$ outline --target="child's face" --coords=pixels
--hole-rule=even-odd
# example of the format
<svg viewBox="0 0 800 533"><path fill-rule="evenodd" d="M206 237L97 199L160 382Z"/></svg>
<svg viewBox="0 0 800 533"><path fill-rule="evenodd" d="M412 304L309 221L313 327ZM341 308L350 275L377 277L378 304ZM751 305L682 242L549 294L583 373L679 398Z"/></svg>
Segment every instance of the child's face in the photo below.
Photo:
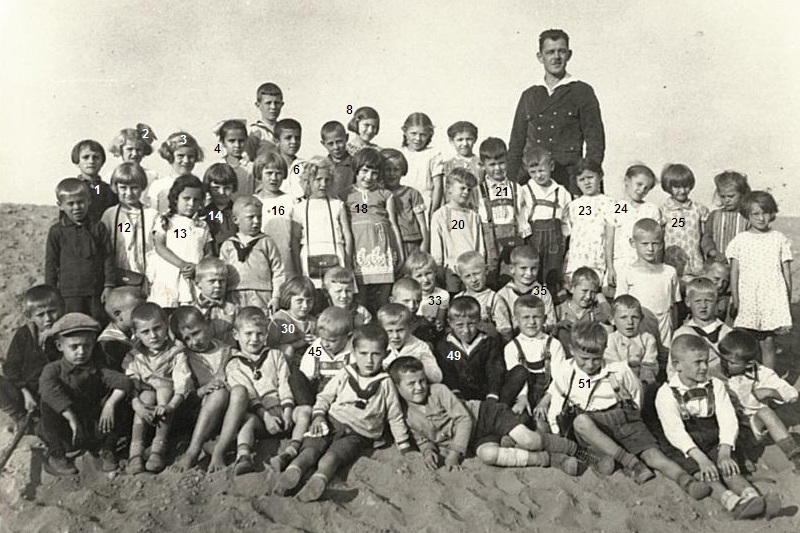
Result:
<svg viewBox="0 0 800 533"><path fill-rule="evenodd" d="M237 158L242 158L244 147L247 137L246 131L235 129L231 130L227 131L223 139L223 145L226 151L227 155Z"/></svg>
<svg viewBox="0 0 800 533"><path fill-rule="evenodd" d="M60 195L57 203L59 208L72 222L80 223L86 218L91 199L88 193L84 192Z"/></svg>
<svg viewBox="0 0 800 533"><path fill-rule="evenodd" d="M258 102L256 102L256 106L259 110L264 121L270 123L276 122L279 116L284 103L281 96L273 95L264 95L262 94Z"/></svg>
<svg viewBox="0 0 800 533"><path fill-rule="evenodd" d="M404 174L403 174L401 166L391 159L387 159L384 169L384 183L387 189L393 190L398 187Z"/></svg>
<svg viewBox="0 0 800 533"><path fill-rule="evenodd" d="M247 206L234 215L233 220L238 227L240 232L247 236L254 236L261 233L262 219L262 211L256 206Z"/></svg>
<svg viewBox="0 0 800 533"><path fill-rule="evenodd" d="M719 295L725 294L728 288L730 280L730 273L726 268L721 265L714 265L706 272L705 276L709 278L714 283Z"/></svg>
<svg viewBox="0 0 800 533"><path fill-rule="evenodd" d="M272 193L279 193L281 192L280 188L286 176L275 166L265 166L262 171L261 178L262 186L268 191Z"/></svg>
<svg viewBox="0 0 800 533"><path fill-rule="evenodd" d="M483 161L483 165L486 171L486 177L498 182L506 179L506 156L504 155L498 158L488 158Z"/></svg>
<svg viewBox="0 0 800 533"><path fill-rule="evenodd" d="M295 157L301 146L301 131L294 129L288 129L281 131L278 141L278 148L281 153L293 157Z"/></svg>
<svg viewBox="0 0 800 533"><path fill-rule="evenodd" d="M133 326L134 332L136 336L142 343L146 347L151 350L156 351L164 349L169 342L168 330L166 322L159 318L154 318L150 320L133 320Z"/></svg>
<svg viewBox="0 0 800 533"><path fill-rule="evenodd" d="M516 259L510 266L510 273L515 284L519 287L531 287L536 281L539 269L539 259L526 259Z"/></svg>
<svg viewBox="0 0 800 533"><path fill-rule="evenodd" d="M720 364L727 376L735 376L743 374L751 367L752 363L751 361L743 360L736 358L731 360L721 357L720 360Z"/></svg>
<svg viewBox="0 0 800 533"><path fill-rule="evenodd" d="M722 206L725 211L735 211L739 210L743 196L735 186L729 186L718 189L718 193Z"/></svg>
<svg viewBox="0 0 800 533"><path fill-rule="evenodd" d="M634 308L618 307L614 313L613 320L614 325L619 332L624 336L630 338L638 335L640 326L642 319L642 312L639 310Z"/></svg>
<svg viewBox="0 0 800 533"><path fill-rule="evenodd" d="M601 369L603 365L603 354L593 354L583 351L573 345L572 351L576 366L586 374L592 376L598 373Z"/></svg>
<svg viewBox="0 0 800 533"><path fill-rule="evenodd" d="M121 148L121 155L123 162L133 162L140 163L144 156L143 142L139 141L127 140Z"/></svg>
<svg viewBox="0 0 800 533"><path fill-rule="evenodd" d="M654 185L654 181L648 176L640 174L624 178L624 188L626 196L636 202L642 202Z"/></svg>
<svg viewBox="0 0 800 533"><path fill-rule="evenodd" d="M321 143L332 157L337 160L341 159L345 156L346 152L347 134L343 131L336 131L328 133L322 135Z"/></svg>
<svg viewBox="0 0 800 533"><path fill-rule="evenodd" d="M773 218L772 219L772 214L765 212L760 205L754 202L750 206L748 217L751 227L758 231L767 231Z"/></svg>
<svg viewBox="0 0 800 533"><path fill-rule="evenodd" d="M663 248L663 237L660 232L635 231L633 235L631 242L636 251L638 257L644 261L653 264L657 263L660 256L661 249Z"/></svg>
<svg viewBox="0 0 800 533"><path fill-rule="evenodd" d="M36 328L38 332L42 332L52 326L63 314L56 302L47 301L30 306L27 311L27 315Z"/></svg>
<svg viewBox="0 0 800 533"><path fill-rule="evenodd" d="M128 184L118 183L116 185L118 199L120 203L129 206L137 207L141 205L140 197L141 199L142 190L139 184L133 183Z"/></svg>
<svg viewBox="0 0 800 533"><path fill-rule="evenodd" d="M86 176L96 176L99 172L103 164L102 154L88 147L84 147L79 151L78 166L81 173Z"/></svg>
<svg viewBox="0 0 800 533"><path fill-rule="evenodd" d="M397 390L399 394L406 402L416 404L426 404L429 392L429 385L426 377L424 371L417 371L415 372L406 372L401 375L400 382L396 384Z"/></svg>
<svg viewBox="0 0 800 533"><path fill-rule="evenodd" d="M321 198L327 196L327 191L331 188L333 181L332 173L327 169L320 168L315 176L311 181L309 185L309 192L311 197L316 198Z"/></svg>
<svg viewBox="0 0 800 533"><path fill-rule="evenodd" d="M420 284L423 294L431 293L435 287L436 275L435 269L431 267L426 266L424 267L414 269L411 277Z"/></svg>
<svg viewBox="0 0 800 533"><path fill-rule="evenodd" d="M687 185L672 185L670 192L671 196L679 203L683 203L687 201L692 188Z"/></svg>
<svg viewBox="0 0 800 533"><path fill-rule="evenodd" d="M346 309L350 307L354 300L354 289L352 283L340 283L334 282L327 285L327 290L332 303L335 307L344 308Z"/></svg>
<svg viewBox="0 0 800 533"><path fill-rule="evenodd" d="M180 337L185 346L190 350L197 352L205 352L210 348L212 339L212 329L207 323L199 322L184 324L184 326L179 330Z"/></svg>
<svg viewBox="0 0 800 533"><path fill-rule="evenodd" d="M136 298L111 296L107 299L106 306L106 310L111 319L118 329L127 335L130 335L132 329L131 316L134 309L139 305L144 302Z"/></svg>
<svg viewBox="0 0 800 533"><path fill-rule="evenodd" d="M462 281L468 290L474 292L479 292L485 289L486 285L486 280L487 274L485 265L477 261L473 261L473 262L460 266L458 270Z"/></svg>
<svg viewBox="0 0 800 533"><path fill-rule="evenodd" d="M289 313L293 316L300 319L305 319L311 311L313 304L313 296L307 295L298 295L290 297Z"/></svg>
<svg viewBox="0 0 800 533"><path fill-rule="evenodd" d="M216 300L222 299L225 295L227 282L227 273L223 271L207 271L195 276L195 280L198 288L202 294L208 298Z"/></svg>
<svg viewBox="0 0 800 533"><path fill-rule="evenodd" d="M677 373L684 384L691 386L707 381L709 352L705 350L703 351L693 351L682 354L672 354L673 364Z"/></svg>
<svg viewBox="0 0 800 533"><path fill-rule="evenodd" d="M233 192L233 184L226 184L211 182L209 185L209 192L212 202L219 207L226 207L231 204Z"/></svg>
<svg viewBox="0 0 800 533"><path fill-rule="evenodd" d="M202 206L204 195L202 188L186 187L179 193L176 204L176 210L179 215L189 217L193 217Z"/></svg>
<svg viewBox="0 0 800 533"><path fill-rule="evenodd" d="M197 152L194 147L182 146L175 150L174 155L174 160L172 164L172 168L178 176L191 174L195 166L197 159Z"/></svg>
<svg viewBox="0 0 800 533"><path fill-rule="evenodd" d="M450 141L454 147L459 156L464 157L472 157L474 144L476 143L476 139L470 132L458 132Z"/></svg>
<svg viewBox="0 0 800 533"><path fill-rule="evenodd" d="M421 300L421 292L416 292L411 290L399 289L395 289L392 294L391 301L405 306L411 311L412 315L416 314L419 308Z"/></svg>
<svg viewBox="0 0 800 533"><path fill-rule="evenodd" d="M337 354L344 349L348 341L348 334L334 334L323 329L319 329L318 334L321 345L328 353L333 355Z"/></svg>
<svg viewBox="0 0 800 533"><path fill-rule="evenodd" d="M394 349L399 350L404 346L411 334L409 324L401 320L382 320L381 325L387 333L389 337L389 345Z"/></svg>
<svg viewBox="0 0 800 533"><path fill-rule="evenodd" d="M356 182L359 188L367 190L371 190L377 188L379 184L380 170L375 168L367 166L363 166L358 171L356 175Z"/></svg>
<svg viewBox="0 0 800 533"><path fill-rule="evenodd" d="M354 346L354 355L356 368L359 374L366 377L373 376L379 373L382 369L382 363L387 355L387 350L383 348L380 342L363 339Z"/></svg>
<svg viewBox="0 0 800 533"><path fill-rule="evenodd" d="M94 333L88 332L81 332L65 336L60 336L56 341L56 348L61 351L65 360L72 365L77 366L86 364L91 359L96 337Z"/></svg>
<svg viewBox="0 0 800 533"><path fill-rule="evenodd" d="M692 294L691 298L687 298L687 303L694 319L702 323L708 323L714 321L716 317L716 298L715 294L707 292L698 292Z"/></svg>
<svg viewBox="0 0 800 533"><path fill-rule="evenodd" d="M580 279L577 283L572 286L572 302L580 307L585 309L593 306L595 302L595 298L598 291L598 287L593 281L585 279Z"/></svg>
<svg viewBox="0 0 800 533"><path fill-rule="evenodd" d="M590 170L585 170L576 177L576 184L583 195L588 196L593 196L599 194L602 181L602 179L599 174Z"/></svg>
<svg viewBox="0 0 800 533"><path fill-rule="evenodd" d="M242 351L250 355L257 355L261 353L264 348L266 343L267 333L266 329L263 325L256 323L243 323L233 330L233 337L239 344Z"/></svg>
<svg viewBox="0 0 800 533"><path fill-rule="evenodd" d="M364 118L358 121L358 135L360 139L366 143L369 143L377 134L379 124L377 119Z"/></svg>
<svg viewBox="0 0 800 533"><path fill-rule="evenodd" d="M551 176L554 166L554 162L548 158L541 161L534 162L526 165L528 174L532 180L540 186L548 186L552 183Z"/></svg>
<svg viewBox="0 0 800 533"><path fill-rule="evenodd" d="M471 199L471 187L463 183L456 181L452 181L448 186L447 191L449 200L451 201L460 207L468 207Z"/></svg>
<svg viewBox="0 0 800 533"><path fill-rule="evenodd" d="M455 318L451 317L449 319L449 324L453 335L457 338L464 344L469 344L474 340L478 333L477 325L480 317L479 316L459 317Z"/></svg>
<svg viewBox="0 0 800 533"><path fill-rule="evenodd" d="M424 149L427 145L431 137L431 133L427 129L422 126L411 126L405 130L404 134L407 146L413 151L419 151Z"/></svg>
<svg viewBox="0 0 800 533"><path fill-rule="evenodd" d="M515 313L515 320L521 333L529 337L536 337L542 330L545 318L545 314L543 308L536 308L518 307Z"/></svg>

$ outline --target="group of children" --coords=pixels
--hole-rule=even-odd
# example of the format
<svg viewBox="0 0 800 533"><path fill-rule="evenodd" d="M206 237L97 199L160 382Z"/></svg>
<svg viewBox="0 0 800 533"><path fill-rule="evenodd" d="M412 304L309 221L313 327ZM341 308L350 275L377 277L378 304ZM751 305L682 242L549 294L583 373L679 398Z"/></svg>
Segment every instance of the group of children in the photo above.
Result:
<svg viewBox="0 0 800 533"><path fill-rule="evenodd" d="M768 435L800 470L800 448L772 408L799 395L775 373L775 335L790 328L791 243L771 226L778 208L769 192L751 191L743 174L727 171L714 178L721 208L711 211L688 198L696 179L686 165L668 164L659 181L670 197L659 207L644 200L658 180L649 167L634 164L624 175L624 197L615 200L603 194L601 167L583 160L571 178L581 195L573 199L566 184L552 180L553 157L538 145L524 148L528 182L518 183L505 176L506 146L499 138L484 139L475 155L478 129L470 122L456 122L447 132L456 153L448 160L430 146L434 126L424 113L413 113L405 120L401 149L380 149L371 142L381 127L378 113L368 106L355 110L348 127L332 120L321 127L321 142L329 156L300 160L301 126L294 119L279 119L284 95L270 82L257 90L258 122L227 120L217 126L219 159L200 178L191 173L204 152L187 132L172 133L158 151L172 166L174 177L159 177L141 165L157 137L145 124L121 130L110 151L122 159L106 184L99 175L106 153L97 141L81 140L71 154L81 173L56 185L59 219L46 238L45 283L25 292L24 308L28 321L13 337L0 380L0 408L18 422L36 408L40 413L37 431L49 448L47 470L58 475L75 474L74 451L95 451L105 471L118 469L116 445L128 438L127 473L164 471L174 422L192 427L189 446L170 468L179 472L197 466L206 443L216 437L207 469L226 469L232 448L236 475L258 470L252 451L258 439L275 435L289 440L269 464L280 475L273 491L311 501L319 499L335 472L367 450L393 441L403 454L416 444L427 467L456 467L471 450L487 465L556 467L577 476L588 466L606 476L618 465L639 484L652 478L656 469L697 500L713 493L737 519L773 513L776 499L759 494L742 475L743 458L737 440L741 426L758 438Z"/></svg>

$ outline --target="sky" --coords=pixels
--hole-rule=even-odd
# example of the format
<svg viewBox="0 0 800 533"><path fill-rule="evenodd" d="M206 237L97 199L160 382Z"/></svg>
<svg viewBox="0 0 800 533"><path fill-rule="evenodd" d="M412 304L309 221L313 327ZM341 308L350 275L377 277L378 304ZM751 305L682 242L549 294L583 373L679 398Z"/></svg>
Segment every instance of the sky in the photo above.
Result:
<svg viewBox="0 0 800 533"><path fill-rule="evenodd" d="M304 127L301 157L325 154L319 142L319 127L328 120L348 121L347 106L372 105L382 116L377 145L399 147L403 120L412 112L425 111L437 127L433 145L450 154L446 127L459 119L477 124L480 139L493 135L508 141L513 114L521 91L542 79L542 69L535 57L538 33L550 27L566 29L574 54L568 71L593 86L600 102L607 136L605 168L608 193L619 196L625 168L642 161L657 172L672 161L690 165L699 182L692 196L701 203L710 204L715 173L731 168L748 174L752 187L773 190L782 213L800 215L800 97L800 41L796 28L800 4L793 0L748 2L679 0L603 2L599 0L517 1L399 1L193 2L1 0L0 13L0 202L52 203L54 184L77 172L69 157L76 141L93 137L107 148L118 130L143 122L151 125L161 141L174 131L185 129L197 137L208 158L195 169L199 174L217 157L212 127L227 118L256 119L255 90L261 82L274 81L283 88L286 103L281 116L298 119ZM146 167L168 174L166 163L155 154L143 160ZM101 174L107 179L118 161L110 156ZM649 198L659 203L665 195L657 188Z"/></svg>

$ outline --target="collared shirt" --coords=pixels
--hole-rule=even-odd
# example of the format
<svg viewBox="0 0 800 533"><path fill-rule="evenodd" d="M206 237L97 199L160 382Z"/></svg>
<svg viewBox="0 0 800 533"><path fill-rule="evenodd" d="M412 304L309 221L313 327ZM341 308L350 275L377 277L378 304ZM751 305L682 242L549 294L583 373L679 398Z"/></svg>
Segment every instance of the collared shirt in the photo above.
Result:
<svg viewBox="0 0 800 533"><path fill-rule="evenodd" d="M496 337L479 333L467 346L453 335L449 334L438 342L435 350L443 376L443 383L449 387L454 393L466 399L483 400L489 398L499 398L505 372L501 341Z"/></svg>
<svg viewBox="0 0 800 533"><path fill-rule="evenodd" d="M423 366L425 374L429 382L434 383L438 383L442 381L442 372L432 351L430 346L425 342L414 336L410 335L403 346L398 350L391 346L388 357L384 359L383 364L384 370L388 369L389 365L396 359L400 357L409 356L419 360Z"/></svg>
<svg viewBox="0 0 800 533"><path fill-rule="evenodd" d="M566 357L562 344L557 340L541 332L535 337L530 337L521 333L515 337L515 341L507 343L504 349L504 357L507 370L511 370L517 366L523 364L522 361L529 363L542 363L545 359L545 351L548 346L548 339L550 340L549 345L549 358L552 365L560 365L566 361Z"/></svg>
<svg viewBox="0 0 800 533"><path fill-rule="evenodd" d="M438 287L433 287L432 292L425 294L423 292L420 304L416 314L430 320L436 320L440 315L440 313L446 313L449 308L450 299L450 295L445 289Z"/></svg>
<svg viewBox="0 0 800 533"><path fill-rule="evenodd" d="M566 188L556 182L551 180L550 185L543 187L539 185L533 180L529 180L524 187L528 191L528 195L522 196L521 217L526 221L533 222L539 220L545 220L554 219L561 220L565 209L572 199L572 196Z"/></svg>
<svg viewBox="0 0 800 533"><path fill-rule="evenodd" d="M272 298L279 298L279 290L285 280L285 270L279 250L269 235L261 234L254 237L248 237L238 233L230 237L220 247L220 258L230 265L235 275L228 285L227 291L247 290L272 291Z"/></svg>
<svg viewBox="0 0 800 533"><path fill-rule="evenodd" d="M108 232L105 226L98 221L92 222L88 219L79 225L60 212L58 222L51 227L47 236L45 266L45 283L59 289L62 297L100 296L104 287L114 287L115 265Z"/></svg>
<svg viewBox="0 0 800 533"><path fill-rule="evenodd" d="M113 389L123 390L128 395L132 390L132 383L125 375L109 369L101 368L92 362L82 365L73 365L63 358L46 365L41 374L39 388L42 401L58 413L62 413L68 409L72 409L79 416L93 415L101 410L104 397Z"/></svg>
<svg viewBox="0 0 800 533"><path fill-rule="evenodd" d="M192 374L188 365L186 353L183 347L173 344L156 353L151 353L149 349L138 343L128 354L123 361L122 366L125 375L156 388L162 386L166 383L171 383L175 394L181 394L185 396L192 388Z"/></svg>
<svg viewBox="0 0 800 533"><path fill-rule="evenodd" d="M211 325L213 330L213 337L222 342L229 345L233 345L234 341L232 332L234 323L238 309L236 305L230 302L223 300L217 300L206 297L202 292L197 291L194 305L204 316Z"/></svg>
<svg viewBox="0 0 800 533"><path fill-rule="evenodd" d="M117 194L111 188L109 184L105 182L98 176L97 181L93 182L84 178L80 173L77 177L89 186L91 194L91 201L88 208L87 215L87 219L92 222L99 222L105 211L110 207L115 206L119 203Z"/></svg>
<svg viewBox="0 0 800 533"><path fill-rule="evenodd" d="M779 393L781 399L770 398L770 401L780 404L796 402L798 398L798 390L777 375L773 370L755 361L752 366L742 374L728 377L727 387L737 411L748 417L755 415L758 411L764 407L764 403L757 399L752 392L757 389L773 389Z"/></svg>
<svg viewBox="0 0 800 533"><path fill-rule="evenodd" d="M426 404L407 403L406 416L406 423L420 451L433 450L437 448L442 448L459 452L465 454L469 444L471 434L474 427L474 422L470 412L446 386L441 384L431 384Z"/></svg>
<svg viewBox="0 0 800 533"><path fill-rule="evenodd" d="M530 290L526 292L522 292L518 291L512 280L497 292L498 296L504 298L508 305L509 309L513 310L515 302L519 297L527 294L531 294L540 298L544 302L545 316L545 326L554 326L556 323L556 316L552 298L550 292L547 287L537 282L532 285Z"/></svg>
<svg viewBox="0 0 800 533"><path fill-rule="evenodd" d="M249 134L257 137L262 141L264 141L277 146L278 140L276 136L275 136L273 128L261 119L258 119L249 125Z"/></svg>
<svg viewBox="0 0 800 533"><path fill-rule="evenodd" d="M565 72L564 76L557 81L552 87L547 82L547 76L543 76L541 85L547 89L548 95L552 96L552 95L556 88L560 87L560 86L579 81L583 81L578 78L574 76L567 72Z"/></svg>
<svg viewBox="0 0 800 533"><path fill-rule="evenodd" d="M485 257L485 250L482 229L478 213L471 209L459 207L448 203L433 213L431 220L431 254L438 265L455 269L458 257L465 252L476 251Z"/></svg>
<svg viewBox="0 0 800 533"><path fill-rule="evenodd" d="M320 389L346 365L350 363L353 358L353 353L352 342L349 340L342 350L335 354L329 353L324 347L320 338L316 338L305 352L300 361L300 370L311 380L320 379Z"/></svg>
<svg viewBox="0 0 800 533"><path fill-rule="evenodd" d="M645 366L658 367L658 356L657 341L655 337L652 333L643 331L631 337L627 337L617 330L609 334L606 349L604 353L604 359L606 363L624 362L627 363L632 358L640 359L640 364Z"/></svg>
<svg viewBox="0 0 800 533"><path fill-rule="evenodd" d="M681 335L689 335L701 337L710 348L708 362L710 374L717 377L722 377L720 365L719 348L719 343L732 329L726 324L718 319L704 326L696 322L694 318L688 320L673 333L673 339ZM671 354L670 353L667 368L667 377L672 378L676 373L673 363Z"/></svg>
<svg viewBox="0 0 800 533"><path fill-rule="evenodd" d="M294 406L294 400L289 383L289 366L281 351L273 349L269 349L259 368L254 367L261 355L251 355L237 350L233 353L225 367L226 382L231 387L238 385L244 386L247 391L251 408L260 404L265 410L275 406L285 407Z"/></svg>
<svg viewBox="0 0 800 533"><path fill-rule="evenodd" d="M655 403L657 412L666 438L673 446L685 454L693 448L697 447L693 439L685 427L682 411L694 418L707 418L715 415L719 426L719 442L734 447L738 434L738 422L734 408L724 383L716 378L710 378L714 394L713 409L707 395L706 383L699 383L693 387L689 387L682 382L679 376L675 375L660 387L657 393ZM683 405L685 410L681 410L681 405L676 398L673 388L685 399Z"/></svg>
<svg viewBox="0 0 800 533"><path fill-rule="evenodd" d="M219 256L222 244L229 238L237 234L238 229L233 220L232 203L221 209L212 202L202 208L200 212L199 217L207 224L214 243L214 255Z"/></svg>
<svg viewBox="0 0 800 533"><path fill-rule="evenodd" d="M339 197L355 183L355 171L354 167L355 161L352 155L348 154L340 160L334 160L329 153L328 158L333 164L333 190L328 191L329 197Z"/></svg>

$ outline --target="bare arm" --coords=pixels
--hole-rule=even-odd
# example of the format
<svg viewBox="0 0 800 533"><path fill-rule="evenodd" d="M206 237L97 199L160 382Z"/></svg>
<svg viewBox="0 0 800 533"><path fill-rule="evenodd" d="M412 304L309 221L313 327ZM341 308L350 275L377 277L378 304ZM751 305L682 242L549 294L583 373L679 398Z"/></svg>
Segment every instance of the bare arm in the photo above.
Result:
<svg viewBox="0 0 800 533"><path fill-rule="evenodd" d="M792 283L791 266L791 262L787 261L783 261L781 266L787 290L788 297L790 302L792 301Z"/></svg>
<svg viewBox="0 0 800 533"><path fill-rule="evenodd" d="M614 250L615 228L612 224L605 224L605 241L604 254L606 266L608 282L610 286L616 286L616 274L613 263Z"/></svg>
<svg viewBox="0 0 800 533"><path fill-rule="evenodd" d="M354 245L352 235L350 223L346 209L341 209L339 213L339 219L344 237L344 250L346 267L350 268L352 262Z"/></svg>
<svg viewBox="0 0 800 533"><path fill-rule="evenodd" d="M394 196L390 196L387 200L386 204L387 214L397 246L399 263L397 264L402 264L404 261L404 248L401 233L397 222Z"/></svg>
<svg viewBox="0 0 800 533"><path fill-rule="evenodd" d="M443 177L442 173L432 177L433 187L431 203L431 208L430 212L428 216L430 217L442 204L443 194Z"/></svg>
<svg viewBox="0 0 800 533"><path fill-rule="evenodd" d="M166 244L166 233L156 232L154 236L154 247L159 256L169 263L178 268L181 269L191 264L185 261L184 261L168 248Z"/></svg>
<svg viewBox="0 0 800 533"><path fill-rule="evenodd" d="M420 213L415 213L415 218L420 229L420 232L422 236L422 241L420 245L420 250L423 251L428 252L430 248L430 231L428 225L428 221L426 213L424 211Z"/></svg>

